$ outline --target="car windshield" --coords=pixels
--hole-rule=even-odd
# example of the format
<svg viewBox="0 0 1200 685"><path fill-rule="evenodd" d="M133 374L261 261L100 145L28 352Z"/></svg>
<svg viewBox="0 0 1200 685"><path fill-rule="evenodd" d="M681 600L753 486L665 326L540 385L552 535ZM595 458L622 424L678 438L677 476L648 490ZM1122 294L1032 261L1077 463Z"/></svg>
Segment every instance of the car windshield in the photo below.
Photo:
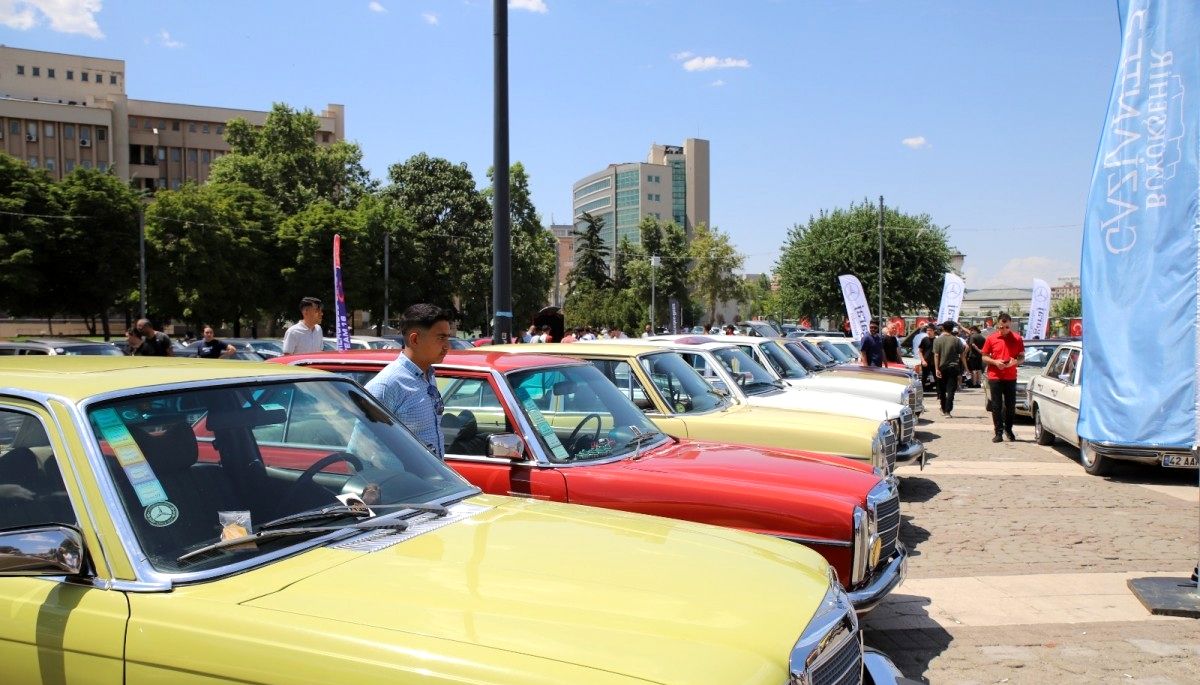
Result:
<svg viewBox="0 0 1200 685"><path fill-rule="evenodd" d="M859 349L852 340L843 342L824 341L821 346L821 350L826 350L831 357L840 362L853 361L857 360L859 355Z"/></svg>
<svg viewBox="0 0 1200 685"><path fill-rule="evenodd" d="M760 344L759 348L782 378L791 379L803 379L809 377L808 371L789 353L778 342L770 341Z"/></svg>
<svg viewBox="0 0 1200 685"><path fill-rule="evenodd" d="M553 463L569 463L602 460L630 455L664 437L629 398L597 368L590 365L558 366L517 371L510 374L508 379L518 403Z"/></svg>
<svg viewBox="0 0 1200 685"><path fill-rule="evenodd" d="M111 356L123 356L123 352L109 344L105 343L98 343L93 345L74 345L58 348L58 353L64 355L88 355Z"/></svg>
<svg viewBox="0 0 1200 685"><path fill-rule="evenodd" d="M808 371L818 371L825 366L817 360L800 342L794 340L790 340L783 345Z"/></svg>
<svg viewBox="0 0 1200 685"><path fill-rule="evenodd" d="M832 356L832 353L826 351L826 346L833 347L828 341L823 341L819 344L809 340L804 339L800 341L811 354L821 363L827 366L838 363L841 358Z"/></svg>
<svg viewBox="0 0 1200 685"><path fill-rule="evenodd" d="M1040 368L1044 366L1058 347L1060 343L1048 344L1041 344L1031 343L1027 341L1025 344L1025 359L1019 366L1026 367L1033 367Z"/></svg>
<svg viewBox="0 0 1200 685"><path fill-rule="evenodd" d="M264 533L274 520L314 510L360 508L361 516L394 514L400 503L445 503L477 491L427 450L357 385L336 377L300 381L199 386L172 392L124 397L90 406L88 413L94 436L133 531L150 564L166 574L210 570L265 554L356 522L355 517L334 516L313 533L294 537L275 537L182 558L226 539Z"/></svg>
<svg viewBox="0 0 1200 685"><path fill-rule="evenodd" d="M641 366L651 378L661 397L675 413L686 414L701 413L720 409L727 405L727 400L714 390L694 368L678 354L669 352L647 355L640 358Z"/></svg>
<svg viewBox="0 0 1200 685"><path fill-rule="evenodd" d="M713 350L713 354L725 367L747 395L754 395L772 391L780 388L769 372L739 347L727 347Z"/></svg>

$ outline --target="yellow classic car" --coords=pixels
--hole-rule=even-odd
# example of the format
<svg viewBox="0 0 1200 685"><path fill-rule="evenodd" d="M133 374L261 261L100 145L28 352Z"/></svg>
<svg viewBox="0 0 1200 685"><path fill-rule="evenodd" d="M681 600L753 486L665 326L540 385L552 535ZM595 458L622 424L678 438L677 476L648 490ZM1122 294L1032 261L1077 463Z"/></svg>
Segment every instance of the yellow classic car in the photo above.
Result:
<svg viewBox="0 0 1200 685"><path fill-rule="evenodd" d="M0 681L7 685L50 683L122 684L261 683L296 685L349 682L454 684L899 682L899 674L884 655L862 647L856 616L830 567L813 551L780 539L674 520L480 493L429 452L354 381L293 367L152 358L25 357L0 359L0 626Z"/></svg>
<svg viewBox="0 0 1200 685"><path fill-rule="evenodd" d="M685 361L675 352L658 346L623 343L501 345L487 348L509 352L564 355L589 360L637 403L659 428L669 434L694 439L803 450L868 461L885 475L894 476L898 439L885 415L875 420L812 411L773 408L736 403L718 393Z"/></svg>

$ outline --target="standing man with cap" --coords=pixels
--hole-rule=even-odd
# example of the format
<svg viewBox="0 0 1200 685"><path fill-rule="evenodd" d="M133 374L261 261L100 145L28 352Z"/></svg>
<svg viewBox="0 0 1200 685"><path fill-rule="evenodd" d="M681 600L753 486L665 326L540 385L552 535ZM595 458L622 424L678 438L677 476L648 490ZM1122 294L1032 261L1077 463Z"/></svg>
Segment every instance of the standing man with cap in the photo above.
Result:
<svg viewBox="0 0 1200 685"><path fill-rule="evenodd" d="M441 395L435 383L433 365L442 362L450 348L452 313L431 304L414 304L404 312L401 323L405 346L399 355L364 386L389 410L437 457L444 459L445 445L440 422L444 407Z"/></svg>
<svg viewBox="0 0 1200 685"><path fill-rule="evenodd" d="M982 349L982 361L986 366L992 413L994 432L993 442L1002 442L1002 433L1011 441L1017 441L1012 429L1015 415L1017 368L1024 359L1024 345L1021 337L1011 330L1011 317L1005 312L1000 312L994 331L986 340Z"/></svg>
<svg viewBox="0 0 1200 685"><path fill-rule="evenodd" d="M302 319L287 329L283 339L282 354L299 354L320 352L323 348L323 332L320 325L323 315L323 306L320 299L313 297L304 297L300 302L300 310Z"/></svg>

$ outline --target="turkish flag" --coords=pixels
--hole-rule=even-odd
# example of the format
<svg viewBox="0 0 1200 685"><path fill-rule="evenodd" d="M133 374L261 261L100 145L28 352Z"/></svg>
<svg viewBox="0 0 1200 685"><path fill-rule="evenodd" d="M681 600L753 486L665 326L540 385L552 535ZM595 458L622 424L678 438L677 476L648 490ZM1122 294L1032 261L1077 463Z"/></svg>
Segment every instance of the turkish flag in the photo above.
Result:
<svg viewBox="0 0 1200 685"><path fill-rule="evenodd" d="M1083 322L1082 318L1071 318L1069 324L1069 334L1073 337L1082 337L1083 331Z"/></svg>
<svg viewBox="0 0 1200 685"><path fill-rule="evenodd" d="M915 323L916 329L921 330L929 323L930 319L927 317L917 317Z"/></svg>
<svg viewBox="0 0 1200 685"><path fill-rule="evenodd" d="M898 316L889 318L889 322L894 326L894 335L901 337L906 336L906 327L904 319Z"/></svg>
<svg viewBox="0 0 1200 685"><path fill-rule="evenodd" d="M805 328L811 329L812 325L811 320L807 317L800 319L799 324Z"/></svg>

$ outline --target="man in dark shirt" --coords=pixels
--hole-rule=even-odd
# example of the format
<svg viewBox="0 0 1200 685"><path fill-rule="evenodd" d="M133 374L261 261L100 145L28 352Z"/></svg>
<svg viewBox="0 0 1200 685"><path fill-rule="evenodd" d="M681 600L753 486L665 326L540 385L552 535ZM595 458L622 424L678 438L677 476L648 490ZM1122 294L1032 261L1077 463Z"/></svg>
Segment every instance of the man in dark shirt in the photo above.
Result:
<svg viewBox="0 0 1200 685"><path fill-rule="evenodd" d="M146 356L174 356L174 348L168 335L160 331L156 331L148 319L138 319L136 329L145 341L140 354Z"/></svg>
<svg viewBox="0 0 1200 685"><path fill-rule="evenodd" d="M885 364L893 363L898 364L903 364L900 352L900 344L898 339L895 334L895 325L889 322L884 328L884 334L882 341Z"/></svg>
<svg viewBox="0 0 1200 685"><path fill-rule="evenodd" d="M197 353L198 358L214 359L231 357L236 353L236 349L231 345L224 342L214 337L214 332L211 326L205 326L203 330L203 339L198 348Z"/></svg>
<svg viewBox="0 0 1200 685"><path fill-rule="evenodd" d="M933 345L936 334L936 328L931 324L925 327L925 336L921 341L919 345L918 352L921 359L922 367L921 373L923 386L928 387L934 383L935 374L933 354Z"/></svg>
<svg viewBox="0 0 1200 685"><path fill-rule="evenodd" d="M868 335L864 336L860 342L860 361L862 365L867 366L883 367L884 363L883 345L878 334L879 328L878 323L872 321L869 325L869 331Z"/></svg>
<svg viewBox="0 0 1200 685"><path fill-rule="evenodd" d="M986 341L978 326L971 326L968 341L968 364L967 368L971 372L971 376L974 387L980 387L983 367L982 360L982 348Z"/></svg>

